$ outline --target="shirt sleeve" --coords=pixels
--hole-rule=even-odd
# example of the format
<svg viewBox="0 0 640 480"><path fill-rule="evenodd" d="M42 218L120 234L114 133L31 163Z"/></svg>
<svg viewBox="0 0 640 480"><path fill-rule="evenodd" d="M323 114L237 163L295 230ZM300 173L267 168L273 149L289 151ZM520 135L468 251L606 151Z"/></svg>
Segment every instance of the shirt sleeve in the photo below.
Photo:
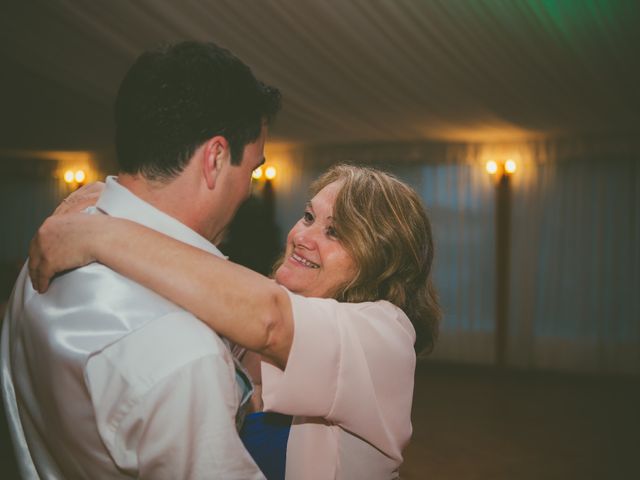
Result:
<svg viewBox="0 0 640 480"><path fill-rule="evenodd" d="M321 417L359 436L393 458L401 460L401 452L411 436L410 418L415 366L415 354L413 348L415 333L411 324L403 312L388 302L342 303L329 299L306 298L290 293L294 322L294 337L287 365L284 371L266 362L262 363L263 398L265 409L298 416Z"/></svg>
<svg viewBox="0 0 640 480"><path fill-rule="evenodd" d="M87 381L90 386L96 419L101 435L115 462L122 470L140 479L265 479L240 441L236 428L235 419L239 401L235 383L235 373L230 355L221 342L217 351L211 348L208 331L199 339L190 334L182 337L179 330L166 342L148 329L139 333L137 338L118 343L91 360L87 368ZM162 320L154 328L162 329ZM142 368L138 365L144 362L148 367ZM123 366L131 366L129 370L123 370Z"/></svg>

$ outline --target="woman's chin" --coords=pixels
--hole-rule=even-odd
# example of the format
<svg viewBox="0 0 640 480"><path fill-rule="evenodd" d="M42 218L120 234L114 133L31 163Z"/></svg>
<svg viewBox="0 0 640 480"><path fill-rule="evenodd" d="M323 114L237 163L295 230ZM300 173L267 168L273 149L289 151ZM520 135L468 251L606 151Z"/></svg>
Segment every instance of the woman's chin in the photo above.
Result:
<svg viewBox="0 0 640 480"><path fill-rule="evenodd" d="M274 277L275 281L282 286L295 293L295 286L292 280L290 273L286 267L283 265L276 270Z"/></svg>
<svg viewBox="0 0 640 480"><path fill-rule="evenodd" d="M277 283L293 293L306 296L305 292L306 288L302 285L299 278L297 278L296 272L290 271L292 270L285 265L281 265L275 273L274 278Z"/></svg>
<svg viewBox="0 0 640 480"><path fill-rule="evenodd" d="M273 275L273 277L277 283L286 287L285 283L284 285L286 275L284 274L283 269L283 265L280 265Z"/></svg>

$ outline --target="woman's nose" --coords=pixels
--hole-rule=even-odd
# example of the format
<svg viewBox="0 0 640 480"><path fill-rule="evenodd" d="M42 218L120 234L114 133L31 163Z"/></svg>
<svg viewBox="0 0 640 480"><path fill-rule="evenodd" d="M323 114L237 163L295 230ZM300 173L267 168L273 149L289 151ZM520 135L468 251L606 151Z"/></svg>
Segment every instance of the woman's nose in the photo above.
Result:
<svg viewBox="0 0 640 480"><path fill-rule="evenodd" d="M305 227L297 231L294 237L294 242L296 246L305 248L310 250L316 247L315 233L313 226Z"/></svg>

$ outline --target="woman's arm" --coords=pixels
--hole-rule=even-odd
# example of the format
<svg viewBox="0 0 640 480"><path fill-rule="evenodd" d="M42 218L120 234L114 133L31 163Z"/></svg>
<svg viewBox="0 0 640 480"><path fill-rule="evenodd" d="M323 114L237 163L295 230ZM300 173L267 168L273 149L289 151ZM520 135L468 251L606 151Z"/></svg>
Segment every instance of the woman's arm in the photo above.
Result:
<svg viewBox="0 0 640 480"><path fill-rule="evenodd" d="M89 263L95 260L153 290L193 313L221 335L240 345L265 356L282 369L286 365L293 337L293 324L291 303L285 290L269 279L244 267L225 260L130 221L106 216L74 213L63 215L56 215L47 219L32 242L30 249L29 269L34 288L42 293L47 290L51 278L55 273Z"/></svg>

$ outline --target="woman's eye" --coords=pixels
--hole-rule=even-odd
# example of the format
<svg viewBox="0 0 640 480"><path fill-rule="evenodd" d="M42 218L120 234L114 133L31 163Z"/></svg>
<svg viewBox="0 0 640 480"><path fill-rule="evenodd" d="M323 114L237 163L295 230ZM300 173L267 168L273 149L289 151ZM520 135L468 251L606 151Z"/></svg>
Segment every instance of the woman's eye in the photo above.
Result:
<svg viewBox="0 0 640 480"><path fill-rule="evenodd" d="M333 238L337 238L337 232L335 228L333 226L329 226L328 228L327 226L326 233L327 235Z"/></svg>
<svg viewBox="0 0 640 480"><path fill-rule="evenodd" d="M312 213L308 211L305 211L303 215L303 219L305 223L311 223L314 219Z"/></svg>

